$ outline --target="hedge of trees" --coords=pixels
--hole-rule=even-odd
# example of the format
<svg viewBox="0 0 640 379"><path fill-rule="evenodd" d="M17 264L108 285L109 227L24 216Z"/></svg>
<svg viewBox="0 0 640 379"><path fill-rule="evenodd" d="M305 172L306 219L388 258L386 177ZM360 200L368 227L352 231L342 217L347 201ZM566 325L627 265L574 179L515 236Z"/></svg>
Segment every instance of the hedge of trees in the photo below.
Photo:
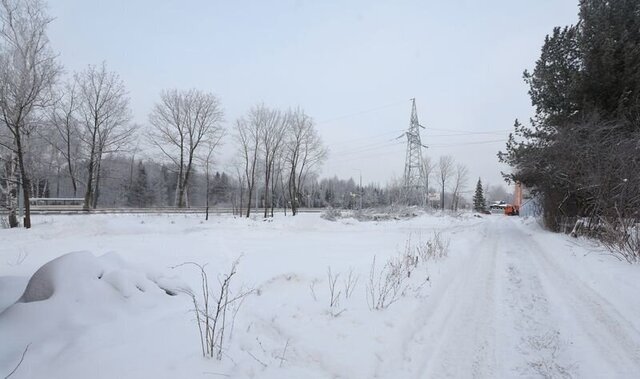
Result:
<svg viewBox="0 0 640 379"><path fill-rule="evenodd" d="M572 229L577 218L585 221L591 231L601 230L606 223L613 230L628 229L640 216L640 3L636 0L581 0L579 6L579 22L575 25L555 28L545 39L540 56L532 72L525 71L524 79L529 86L529 93L536 113L527 124L517 121L504 151L499 153L500 159L513 167L513 172L505 176L508 180L519 181L539 195L543 205L545 224L553 230Z"/></svg>

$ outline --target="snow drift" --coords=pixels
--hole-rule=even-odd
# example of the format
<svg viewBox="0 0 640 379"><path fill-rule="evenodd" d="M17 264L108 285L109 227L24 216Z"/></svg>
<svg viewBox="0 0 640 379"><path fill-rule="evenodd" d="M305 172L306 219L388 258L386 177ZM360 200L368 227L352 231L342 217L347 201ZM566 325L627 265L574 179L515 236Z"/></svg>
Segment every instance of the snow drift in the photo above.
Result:
<svg viewBox="0 0 640 379"><path fill-rule="evenodd" d="M143 317L151 309L161 307L184 286L178 280L158 274L148 273L129 265L113 252L97 257L86 251L68 253L43 265L32 275L21 297L12 305L0 313L0 340L13 342L0 347L0 364L15 361L20 352L16 348L22 349L28 344L38 345L41 341L56 340L53 336L62 331L73 339L82 335L86 330L119 320L127 320L136 315ZM55 351L66 347L61 344L54 343L45 348Z"/></svg>
<svg viewBox="0 0 640 379"><path fill-rule="evenodd" d="M90 303L98 304L103 300L111 300L126 299L146 293L153 294L167 294L174 295L177 291L176 286L162 286L158 284L158 277L145 274L128 267L116 253L110 253L100 257L95 257L89 252L72 252L57 258L47 263L37 270L30 279L24 292L18 303L28 303L47 300L54 298L59 301L72 300L72 302L85 304Z"/></svg>

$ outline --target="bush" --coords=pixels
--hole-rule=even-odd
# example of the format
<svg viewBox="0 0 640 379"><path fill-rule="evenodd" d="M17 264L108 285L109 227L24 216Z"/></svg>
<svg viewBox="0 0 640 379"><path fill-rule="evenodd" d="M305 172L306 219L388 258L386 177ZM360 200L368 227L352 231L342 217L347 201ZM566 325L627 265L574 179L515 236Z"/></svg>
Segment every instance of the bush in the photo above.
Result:
<svg viewBox="0 0 640 379"><path fill-rule="evenodd" d="M441 233L435 232L432 238L425 243L419 242L414 245L409 236L403 252L397 256L389 259L380 270L376 270L376 258L373 259L366 288L367 303L370 309L375 310L385 309L397 301L409 291L418 291L429 279L428 275L422 283L416 284L410 280L415 270L421 265L425 265L428 260L438 260L448 256L449 240L442 237Z"/></svg>
<svg viewBox="0 0 640 379"><path fill-rule="evenodd" d="M199 270L201 277L202 294L200 295L189 289L181 290L192 298L200 340L200 344L203 357L215 358L221 361L224 350L225 339L232 331L235 317L242 303L247 296L254 292L253 290L241 290L237 293L232 293L231 284L233 277L237 274L238 259L232 265L229 272L218 278L219 287L216 294L212 293L209 284L209 278L204 265L193 262L188 262L178 266L193 265ZM232 330L227 330L228 326Z"/></svg>
<svg viewBox="0 0 640 379"><path fill-rule="evenodd" d="M341 217L341 211L334 208L329 208L322 212L321 217L322 218L329 221L335 221Z"/></svg>

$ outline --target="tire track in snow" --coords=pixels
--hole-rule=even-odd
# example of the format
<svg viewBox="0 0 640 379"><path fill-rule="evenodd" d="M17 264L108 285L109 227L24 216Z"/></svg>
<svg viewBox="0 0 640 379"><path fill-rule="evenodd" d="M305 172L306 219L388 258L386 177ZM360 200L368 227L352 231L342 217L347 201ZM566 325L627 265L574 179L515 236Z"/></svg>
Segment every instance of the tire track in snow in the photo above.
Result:
<svg viewBox="0 0 640 379"><path fill-rule="evenodd" d="M503 356L509 356L509 350L517 352L508 363L508 371L503 374L510 376L539 376L549 378L572 378L577 366L567 358L566 347L567 343L550 314L548 295L544 289L528 248L528 241L516 239L512 241L513 235L510 230L505 230L502 234L508 238L513 249L504 250L505 266L505 291L503 295L504 303L507 307L504 317L513 326L513 333L507 333L504 345L505 350Z"/></svg>
<svg viewBox="0 0 640 379"><path fill-rule="evenodd" d="M557 378L588 377L636 377L640 370L640 333L610 302L572 272L574 267L553 257L558 245L537 243L536 238L557 238L548 234L537 236L527 233L517 219L496 218L487 220L481 228L468 229L469 233L466 238L477 238L474 251L457 264L456 271L440 279L449 279L449 283L436 283L430 295L417 310L413 322L403 329L402 364L399 371L397 358L393 367L383 367L380 377L424 378L492 377L538 377Z"/></svg>
<svg viewBox="0 0 640 379"><path fill-rule="evenodd" d="M552 288L553 294L559 298L553 306L563 310L566 316L555 322L566 330L572 330L575 341L573 348L582 350L573 355L582 360L580 366L590 366L581 373L595 376L602 375L613 377L611 373L617 373L618 377L633 377L640 373L640 333L609 301L572 273L570 267L562 267L558 260L552 257L552 252L547 250L513 222L512 238L527 242L525 252L529 255L543 277L548 288Z"/></svg>
<svg viewBox="0 0 640 379"><path fill-rule="evenodd" d="M403 371L398 377L434 378L449 377L494 377L496 369L495 344L495 275L497 246L498 240L486 238L489 234L488 225L484 225L482 232L484 237L477 246L477 251L468 255L469 259L463 263L449 285L430 296L423 306L418 309L416 322L407 328L405 343L403 347L404 363Z"/></svg>

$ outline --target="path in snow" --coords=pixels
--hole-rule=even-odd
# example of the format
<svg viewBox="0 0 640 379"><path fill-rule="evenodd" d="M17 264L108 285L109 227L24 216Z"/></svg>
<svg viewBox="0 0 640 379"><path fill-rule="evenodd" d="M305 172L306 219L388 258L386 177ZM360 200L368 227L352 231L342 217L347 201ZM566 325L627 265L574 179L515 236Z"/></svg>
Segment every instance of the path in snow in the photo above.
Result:
<svg viewBox="0 0 640 379"><path fill-rule="evenodd" d="M516 376L560 378L583 377L636 377L640 372L640 332L630 323L625 315L608 301L604 294L598 292L574 273L577 269L558 258L563 244L547 243L546 239L559 237L546 233L533 233L517 219L505 218L492 218L481 226L481 239L475 245L476 249L457 271L456 276L449 281L433 287L433 293L417 311L415 321L404 330L406 338L402 353L403 367L400 376L420 378L477 377L512 377ZM387 376L388 370L380 369L380 376Z"/></svg>

